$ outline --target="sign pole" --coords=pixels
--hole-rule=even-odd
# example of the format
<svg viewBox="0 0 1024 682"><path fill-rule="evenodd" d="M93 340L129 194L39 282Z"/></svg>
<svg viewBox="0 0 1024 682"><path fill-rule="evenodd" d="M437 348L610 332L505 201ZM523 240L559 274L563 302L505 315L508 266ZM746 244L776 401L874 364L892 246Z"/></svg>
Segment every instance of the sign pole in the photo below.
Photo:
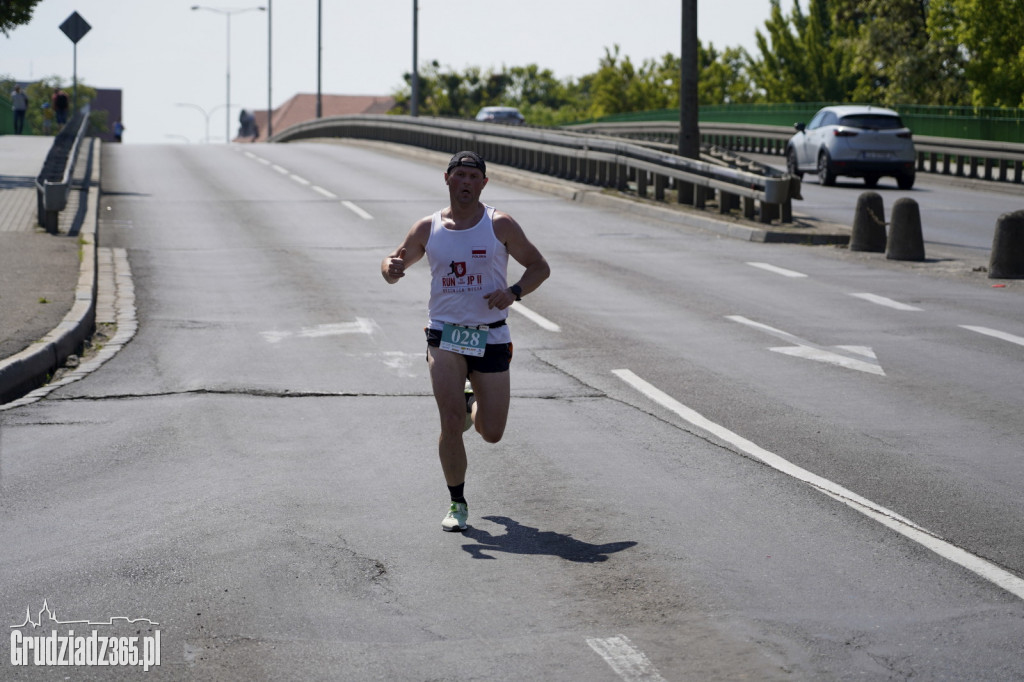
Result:
<svg viewBox="0 0 1024 682"><path fill-rule="evenodd" d="M78 107L77 88L78 84L77 73L77 44L92 28L85 19L77 12L73 12L59 27L73 43L73 80L72 84L73 90L71 106L71 111L74 113L78 111Z"/></svg>

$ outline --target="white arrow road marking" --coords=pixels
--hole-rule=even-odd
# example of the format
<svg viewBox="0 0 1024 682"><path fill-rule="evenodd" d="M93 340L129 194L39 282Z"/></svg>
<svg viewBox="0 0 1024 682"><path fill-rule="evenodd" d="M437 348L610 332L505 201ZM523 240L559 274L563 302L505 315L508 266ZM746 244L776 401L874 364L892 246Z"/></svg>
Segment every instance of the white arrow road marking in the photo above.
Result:
<svg viewBox="0 0 1024 682"><path fill-rule="evenodd" d="M357 215L365 220L373 220L373 216L369 213L354 203L346 200L341 202L344 206Z"/></svg>
<svg viewBox="0 0 1024 682"><path fill-rule="evenodd" d="M786 269L766 263L760 262L747 262L748 265L791 278L805 278L808 276L802 273Z"/></svg>
<svg viewBox="0 0 1024 682"><path fill-rule="evenodd" d="M617 636L603 639L591 638L586 639L588 645L601 656L616 673L624 680L628 682L664 682L664 679L643 652L635 648L627 637L621 634Z"/></svg>
<svg viewBox="0 0 1024 682"><path fill-rule="evenodd" d="M378 355L368 355L364 357L380 358L382 363L401 377L410 378L419 376L413 369L419 365L425 366L424 357L424 353L410 353L399 351L391 351L389 352L383 352Z"/></svg>
<svg viewBox="0 0 1024 682"><path fill-rule="evenodd" d="M524 306L521 303L517 302L511 306L511 309L521 314L545 330L557 333L561 331L560 326L537 313Z"/></svg>
<svg viewBox="0 0 1024 682"><path fill-rule="evenodd" d="M940 556L961 566L1019 598L1024 600L1024 580L1001 568L944 540L902 516L831 481L799 467L701 415L626 369L619 369L611 372L653 401L668 409L700 430L707 432L778 471L806 483L855 510L877 521L907 538L920 544Z"/></svg>
<svg viewBox="0 0 1024 682"><path fill-rule="evenodd" d="M1024 338L1007 333L992 329L983 327L964 325L960 325L962 328L986 335L1016 344L1024 346Z"/></svg>
<svg viewBox="0 0 1024 682"><path fill-rule="evenodd" d="M294 337L303 338L316 338L352 334L372 334L378 327L374 320L367 318L356 318L355 322L336 323L319 325L314 327L306 327L296 332L288 331L266 331L260 333L269 343L278 343L285 339Z"/></svg>
<svg viewBox="0 0 1024 682"><path fill-rule="evenodd" d="M922 311L921 308L902 303L888 298L869 293L851 293L850 296L880 305L903 311Z"/></svg>
<svg viewBox="0 0 1024 682"><path fill-rule="evenodd" d="M741 316L727 316L727 319L758 329L794 344L794 346L770 348L771 351L791 356L832 364L846 368L878 375L885 376L885 372L877 362L874 353L869 347L857 346L835 346L836 350L845 351L847 355L842 354L802 339L796 336ZM862 360L849 355L856 355L867 358L872 361Z"/></svg>

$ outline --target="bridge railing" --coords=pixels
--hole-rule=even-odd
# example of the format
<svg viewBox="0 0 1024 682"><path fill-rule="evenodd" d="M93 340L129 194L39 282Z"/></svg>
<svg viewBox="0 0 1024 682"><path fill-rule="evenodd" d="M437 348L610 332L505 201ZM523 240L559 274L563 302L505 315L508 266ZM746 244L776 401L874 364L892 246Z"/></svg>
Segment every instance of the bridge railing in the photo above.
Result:
<svg viewBox="0 0 1024 682"><path fill-rule="evenodd" d="M66 208L72 183L74 169L76 164L80 147L89 125L89 108L87 105L77 112L56 136L42 168L36 180L37 196L37 223L52 233L56 233L58 228L59 213Z"/></svg>
<svg viewBox="0 0 1024 682"><path fill-rule="evenodd" d="M283 142L322 137L342 137L383 141L448 152L467 149L479 152L490 162L582 183L624 190L635 188L637 195L663 201L672 200L702 208L717 195L719 210L725 212L738 207L746 218L766 223L776 219L786 222L792 221L791 199L799 195L799 182L784 173L768 174L752 172L707 160L693 160L612 136L565 130L507 126L467 121L424 117L356 115L325 118L301 123L275 135L271 141Z"/></svg>
<svg viewBox="0 0 1024 682"><path fill-rule="evenodd" d="M1021 184L1024 180L1024 144L1003 142L995 142L914 135L918 171L993 181ZM702 143L742 153L784 155L787 141L792 137L794 129L783 126L725 123L701 123L700 128ZM670 122L634 122L630 123L597 123L571 127L577 131L673 145L678 144L679 124Z"/></svg>

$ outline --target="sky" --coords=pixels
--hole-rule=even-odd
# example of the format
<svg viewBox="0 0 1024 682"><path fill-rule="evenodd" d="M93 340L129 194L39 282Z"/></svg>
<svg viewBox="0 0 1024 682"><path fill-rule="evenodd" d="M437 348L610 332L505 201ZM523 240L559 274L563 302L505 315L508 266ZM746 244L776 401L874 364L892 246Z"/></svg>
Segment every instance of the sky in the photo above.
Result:
<svg viewBox="0 0 1024 682"><path fill-rule="evenodd" d="M210 9L190 10L198 0L41 0L30 23L0 35L0 75L24 82L56 75L71 83L75 47L58 27L76 10L93 28L77 44L77 71L80 82L99 88L122 89L125 143L167 144L205 143L208 121L211 143L224 143L228 69L230 64L230 134L235 135L240 108L266 110L268 101L268 14L259 10L239 11L266 5L268 0L212 0L201 7L234 11L230 16ZM534 64L551 70L558 79L576 78L595 71L606 49L616 46L636 64L680 51L681 0L465 0L419 0L418 47L420 65L434 61L459 71L475 65L483 70ZM403 75L412 69L413 4L412 0L379 0L355 2L340 0L271 0L272 39L269 98L275 109L296 93L317 93L317 46L318 4L322 21L320 87L323 94L390 95L404 86ZM698 35L704 46L755 48L755 33L770 16L771 0L705 0L698 5ZM227 53L230 22L230 63Z"/></svg>

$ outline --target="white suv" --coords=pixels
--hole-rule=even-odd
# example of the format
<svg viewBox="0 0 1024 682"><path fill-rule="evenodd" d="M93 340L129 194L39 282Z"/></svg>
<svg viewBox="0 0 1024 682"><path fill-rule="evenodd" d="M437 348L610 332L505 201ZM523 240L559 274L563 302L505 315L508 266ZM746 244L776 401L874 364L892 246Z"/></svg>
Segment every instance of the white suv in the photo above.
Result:
<svg viewBox="0 0 1024 682"><path fill-rule="evenodd" d="M816 172L821 185L834 185L837 176L862 177L867 187L875 187L881 176L894 176L900 189L912 189L915 178L915 151L911 132L902 122L897 112L889 109L859 105L823 107L808 124L796 123L797 132L789 141L786 148L787 170L796 177L802 177L803 172Z"/></svg>

